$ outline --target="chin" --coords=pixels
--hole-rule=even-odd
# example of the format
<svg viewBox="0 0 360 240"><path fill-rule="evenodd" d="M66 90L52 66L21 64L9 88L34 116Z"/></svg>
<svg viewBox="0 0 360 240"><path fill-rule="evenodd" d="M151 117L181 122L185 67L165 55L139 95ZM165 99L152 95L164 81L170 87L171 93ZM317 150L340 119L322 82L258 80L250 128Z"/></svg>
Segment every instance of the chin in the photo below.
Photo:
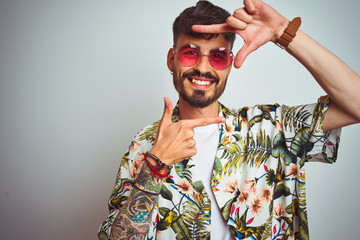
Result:
<svg viewBox="0 0 360 240"><path fill-rule="evenodd" d="M185 93L180 93L180 97L184 100L191 106L197 108L204 108L210 105L215 102L218 98L214 96L212 97L205 97L205 92L200 90L196 90L192 95L193 96L190 96Z"/></svg>

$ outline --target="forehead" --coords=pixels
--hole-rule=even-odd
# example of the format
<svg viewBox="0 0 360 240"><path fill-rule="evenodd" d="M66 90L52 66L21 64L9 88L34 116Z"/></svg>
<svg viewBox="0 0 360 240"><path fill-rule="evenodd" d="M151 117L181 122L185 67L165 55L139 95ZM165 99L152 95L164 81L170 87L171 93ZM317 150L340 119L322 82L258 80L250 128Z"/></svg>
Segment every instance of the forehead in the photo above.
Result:
<svg viewBox="0 0 360 240"><path fill-rule="evenodd" d="M211 38L212 39L207 40L202 38L198 38L190 36L188 36L181 34L183 35L180 35L177 41L175 48L178 48L184 45L188 44L192 44L197 46L202 51L210 51L210 50L222 47L226 47L226 48L230 49L231 45L230 42L227 41L224 36L220 34L219 36Z"/></svg>

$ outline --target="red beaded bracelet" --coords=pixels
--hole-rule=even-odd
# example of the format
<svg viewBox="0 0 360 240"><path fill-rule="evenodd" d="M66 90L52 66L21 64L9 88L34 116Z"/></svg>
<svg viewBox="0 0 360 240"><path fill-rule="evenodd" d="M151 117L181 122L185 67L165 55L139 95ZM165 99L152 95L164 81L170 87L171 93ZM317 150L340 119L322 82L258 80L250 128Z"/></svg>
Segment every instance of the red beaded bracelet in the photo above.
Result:
<svg viewBox="0 0 360 240"><path fill-rule="evenodd" d="M145 161L147 165L150 169L152 173L153 173L159 177L166 177L170 174L170 170L167 170L169 171L165 174L160 173L156 168L156 167L151 164L147 159L145 155Z"/></svg>
<svg viewBox="0 0 360 240"><path fill-rule="evenodd" d="M158 157L148 151L148 152L145 153L145 155L151 158L157 162L160 168L158 169L168 168L166 169L171 170L172 166L171 165L167 165L161 161Z"/></svg>

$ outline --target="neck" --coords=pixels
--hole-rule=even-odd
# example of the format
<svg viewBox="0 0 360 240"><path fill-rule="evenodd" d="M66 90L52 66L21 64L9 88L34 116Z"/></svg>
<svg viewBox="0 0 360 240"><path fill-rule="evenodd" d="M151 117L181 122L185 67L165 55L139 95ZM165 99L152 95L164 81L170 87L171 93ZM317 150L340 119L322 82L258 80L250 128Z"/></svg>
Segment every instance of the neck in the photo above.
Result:
<svg viewBox="0 0 360 240"><path fill-rule="evenodd" d="M201 118L214 117L218 116L218 101L216 101L208 106L203 108L198 108L190 106L190 105L180 97L179 102L179 117L181 120L188 119L196 119Z"/></svg>

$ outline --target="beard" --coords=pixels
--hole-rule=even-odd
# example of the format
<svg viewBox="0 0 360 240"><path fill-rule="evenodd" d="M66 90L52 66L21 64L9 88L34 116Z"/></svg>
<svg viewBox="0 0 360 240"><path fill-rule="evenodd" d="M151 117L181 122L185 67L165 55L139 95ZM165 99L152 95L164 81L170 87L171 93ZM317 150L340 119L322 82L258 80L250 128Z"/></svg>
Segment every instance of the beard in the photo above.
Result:
<svg viewBox="0 0 360 240"><path fill-rule="evenodd" d="M175 87L178 92L180 97L190 105L190 106L198 108L204 108L208 106L218 100L224 91L226 85L227 77L223 83L220 83L219 78L215 77L210 73L201 74L197 69L193 71L188 73L184 73L179 80L174 72L173 78L173 82ZM209 96L206 96L206 92L210 90L194 90L192 94L188 92L185 88L184 82L190 78L195 76L206 77L215 81L214 85L215 89L209 91L212 91Z"/></svg>

